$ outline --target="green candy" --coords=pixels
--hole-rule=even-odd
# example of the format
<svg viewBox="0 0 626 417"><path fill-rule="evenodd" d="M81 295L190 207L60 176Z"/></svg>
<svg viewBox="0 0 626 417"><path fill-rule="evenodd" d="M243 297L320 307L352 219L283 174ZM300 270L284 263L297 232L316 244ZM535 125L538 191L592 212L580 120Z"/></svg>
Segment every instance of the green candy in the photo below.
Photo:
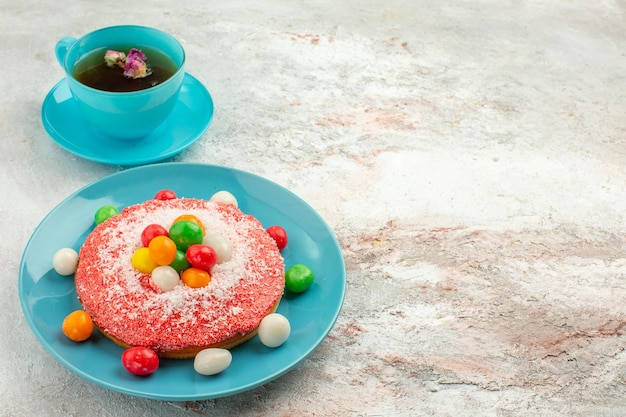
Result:
<svg viewBox="0 0 626 417"><path fill-rule="evenodd" d="M98 225L110 218L115 216L115 215L119 214L119 210L115 207L110 205L105 205L98 209L95 214L95 224Z"/></svg>
<svg viewBox="0 0 626 417"><path fill-rule="evenodd" d="M311 269L307 266L303 264L295 264L288 269L285 273L285 285L288 290L294 293L300 293L306 291L310 287L314 280L314 274Z"/></svg>
<svg viewBox="0 0 626 417"><path fill-rule="evenodd" d="M179 273L190 267L190 264L186 257L186 253L180 250L176 250L176 256L174 260L170 265L173 268Z"/></svg>
<svg viewBox="0 0 626 417"><path fill-rule="evenodd" d="M201 244L203 240L203 232L201 227L197 224L191 221L185 220L175 222L170 228L169 233L169 238L174 241L178 250L184 252L192 245L197 244Z"/></svg>

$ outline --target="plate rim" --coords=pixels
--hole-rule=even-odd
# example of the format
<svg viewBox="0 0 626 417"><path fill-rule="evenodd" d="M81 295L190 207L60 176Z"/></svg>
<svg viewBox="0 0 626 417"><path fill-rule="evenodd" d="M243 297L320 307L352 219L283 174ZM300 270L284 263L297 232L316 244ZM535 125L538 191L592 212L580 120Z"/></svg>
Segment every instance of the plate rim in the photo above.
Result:
<svg viewBox="0 0 626 417"><path fill-rule="evenodd" d="M111 391L117 392L132 396L165 401L194 401L221 398L245 392L265 384L291 371L314 352L326 338L335 325L341 313L345 299L347 289L346 268L343 252L335 234L320 214L304 200L290 190L262 176L243 170L219 165L193 162L166 162L130 168L104 176L85 185L68 195L59 202L44 216L33 230L22 252L18 270L18 293L22 313L37 340L51 356L71 372L89 382ZM70 363L54 349L41 333L35 322L35 317L31 314L26 304L28 300L25 296L23 275L26 268L26 256L39 229L66 204L85 191L105 181L112 181L119 176L130 175L134 172L142 170L157 170L163 167L191 167L210 170L224 170L239 175L243 175L258 181L264 182L274 187L296 199L310 210L327 230L337 252L341 268L339 272L341 280L341 291L331 319L327 324L324 330L296 361L281 367L278 371L274 372L246 385L216 392L207 392L192 394L166 395L135 390L117 386L92 376Z"/></svg>

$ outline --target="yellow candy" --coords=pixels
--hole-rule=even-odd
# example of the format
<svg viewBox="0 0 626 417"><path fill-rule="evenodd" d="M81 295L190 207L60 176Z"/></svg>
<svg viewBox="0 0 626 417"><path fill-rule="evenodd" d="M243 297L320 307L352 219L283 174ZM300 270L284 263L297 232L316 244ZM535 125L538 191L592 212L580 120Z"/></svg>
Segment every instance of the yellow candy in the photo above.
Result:
<svg viewBox="0 0 626 417"><path fill-rule="evenodd" d="M151 258L149 249L147 247L143 247L136 250L131 259L131 263L133 267L143 273L149 274L159 265Z"/></svg>

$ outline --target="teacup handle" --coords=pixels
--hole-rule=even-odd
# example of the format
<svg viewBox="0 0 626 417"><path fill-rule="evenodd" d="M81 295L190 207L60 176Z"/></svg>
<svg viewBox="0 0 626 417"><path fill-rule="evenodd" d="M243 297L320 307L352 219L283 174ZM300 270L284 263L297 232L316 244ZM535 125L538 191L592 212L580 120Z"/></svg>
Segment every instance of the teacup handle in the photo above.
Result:
<svg viewBox="0 0 626 417"><path fill-rule="evenodd" d="M64 67L64 59L68 50L73 44L77 42L77 39L73 37L64 37L56 43L55 51L56 53L56 57L61 67Z"/></svg>

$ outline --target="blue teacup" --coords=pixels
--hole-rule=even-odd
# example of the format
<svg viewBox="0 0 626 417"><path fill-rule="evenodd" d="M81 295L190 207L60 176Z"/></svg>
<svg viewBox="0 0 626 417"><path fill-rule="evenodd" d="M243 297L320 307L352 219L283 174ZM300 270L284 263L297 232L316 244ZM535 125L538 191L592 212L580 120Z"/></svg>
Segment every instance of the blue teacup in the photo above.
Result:
<svg viewBox="0 0 626 417"><path fill-rule="evenodd" d="M185 74L184 68L185 58L184 49L177 40L165 32L152 28L140 26L114 26L100 29L85 35L79 39L68 37L59 40L56 45L56 57L65 72L68 85L74 99L85 118L98 131L110 137L127 140L135 140L143 138L156 130L164 122L176 103ZM178 69L169 79L157 85L143 90L128 92L111 92L90 87L77 80L73 74L74 67L83 58L97 51L102 51L103 61L105 51L120 45L128 45L138 49L147 48L158 51L173 60ZM147 60L149 65L150 56Z"/></svg>

